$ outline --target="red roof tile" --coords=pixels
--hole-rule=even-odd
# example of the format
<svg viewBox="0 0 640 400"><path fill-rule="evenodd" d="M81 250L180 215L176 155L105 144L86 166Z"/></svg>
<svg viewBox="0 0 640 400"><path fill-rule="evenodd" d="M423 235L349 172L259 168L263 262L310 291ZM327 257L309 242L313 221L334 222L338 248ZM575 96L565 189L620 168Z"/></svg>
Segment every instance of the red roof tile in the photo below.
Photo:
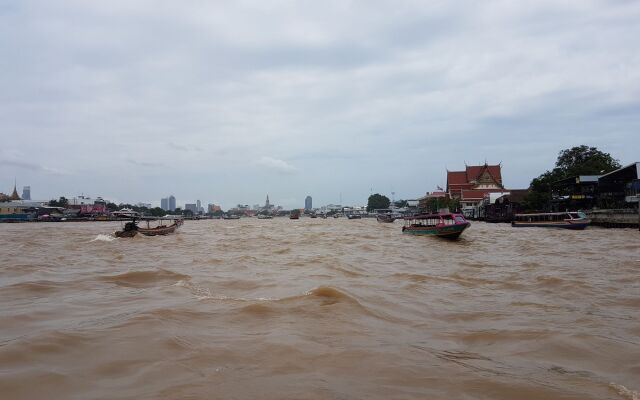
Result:
<svg viewBox="0 0 640 400"><path fill-rule="evenodd" d="M483 165L479 166L466 166L466 174L469 180L477 180L485 169L485 167L494 179L500 184L502 184L501 169L501 165Z"/></svg>
<svg viewBox="0 0 640 400"><path fill-rule="evenodd" d="M466 171L447 171L447 179L448 185L457 184L464 184L468 183Z"/></svg>

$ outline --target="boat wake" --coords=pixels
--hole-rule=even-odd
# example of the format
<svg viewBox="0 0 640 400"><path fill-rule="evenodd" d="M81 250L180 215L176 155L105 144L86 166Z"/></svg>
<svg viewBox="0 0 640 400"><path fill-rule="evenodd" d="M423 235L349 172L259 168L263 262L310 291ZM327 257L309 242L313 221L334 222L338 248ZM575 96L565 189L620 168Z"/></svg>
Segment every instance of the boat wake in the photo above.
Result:
<svg viewBox="0 0 640 400"><path fill-rule="evenodd" d="M626 399L631 400L640 400L640 393L636 391L631 390L622 385L618 384L612 382L608 385L612 388L621 396Z"/></svg>
<svg viewBox="0 0 640 400"><path fill-rule="evenodd" d="M106 242L111 242L117 239L117 238L111 235L98 234L95 238L89 241L88 243L99 241Z"/></svg>

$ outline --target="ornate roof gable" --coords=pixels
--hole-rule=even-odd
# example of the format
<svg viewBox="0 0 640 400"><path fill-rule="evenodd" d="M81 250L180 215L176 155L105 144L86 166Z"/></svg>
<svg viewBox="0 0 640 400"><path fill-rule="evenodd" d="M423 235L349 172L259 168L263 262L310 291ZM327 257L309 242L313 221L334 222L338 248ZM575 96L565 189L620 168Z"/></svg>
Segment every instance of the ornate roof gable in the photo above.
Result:
<svg viewBox="0 0 640 400"><path fill-rule="evenodd" d="M14 184L14 189L12 195L10 196L10 200L20 200L20 198L17 192L16 184L15 186Z"/></svg>

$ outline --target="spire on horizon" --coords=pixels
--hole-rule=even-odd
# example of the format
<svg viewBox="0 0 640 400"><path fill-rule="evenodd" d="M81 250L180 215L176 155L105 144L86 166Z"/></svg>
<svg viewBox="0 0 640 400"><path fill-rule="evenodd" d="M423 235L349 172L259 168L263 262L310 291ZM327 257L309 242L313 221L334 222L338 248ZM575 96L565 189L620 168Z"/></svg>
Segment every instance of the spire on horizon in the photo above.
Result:
<svg viewBox="0 0 640 400"><path fill-rule="evenodd" d="M10 196L10 200L21 200L21 199L17 192L17 181L14 177L14 187L12 195Z"/></svg>

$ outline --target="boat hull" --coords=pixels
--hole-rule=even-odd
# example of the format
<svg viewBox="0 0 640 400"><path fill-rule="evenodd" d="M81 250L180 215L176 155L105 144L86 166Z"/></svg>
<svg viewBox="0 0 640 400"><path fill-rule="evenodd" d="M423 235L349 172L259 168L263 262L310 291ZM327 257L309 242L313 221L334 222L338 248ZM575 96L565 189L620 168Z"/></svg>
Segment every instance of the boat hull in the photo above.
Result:
<svg viewBox="0 0 640 400"><path fill-rule="evenodd" d="M115 237L120 238L130 238L135 236L136 234L137 236L138 231L134 230L129 230L131 231L116 231L114 234Z"/></svg>
<svg viewBox="0 0 640 400"><path fill-rule="evenodd" d="M138 228L138 232L143 235L148 236L152 236L167 235L173 233L174 233L178 226L177 224L173 224L171 225L166 227L156 228Z"/></svg>
<svg viewBox="0 0 640 400"><path fill-rule="evenodd" d="M448 239L457 239L462 233L466 229L471 225L467 222L462 224L448 225L443 227L433 226L423 226L417 227L413 226L403 227L403 233L417 235L422 235L435 236Z"/></svg>
<svg viewBox="0 0 640 400"><path fill-rule="evenodd" d="M573 223L513 223L512 221L512 227L520 228L527 227L553 228L567 229L574 230L583 230L591 224L589 222Z"/></svg>

